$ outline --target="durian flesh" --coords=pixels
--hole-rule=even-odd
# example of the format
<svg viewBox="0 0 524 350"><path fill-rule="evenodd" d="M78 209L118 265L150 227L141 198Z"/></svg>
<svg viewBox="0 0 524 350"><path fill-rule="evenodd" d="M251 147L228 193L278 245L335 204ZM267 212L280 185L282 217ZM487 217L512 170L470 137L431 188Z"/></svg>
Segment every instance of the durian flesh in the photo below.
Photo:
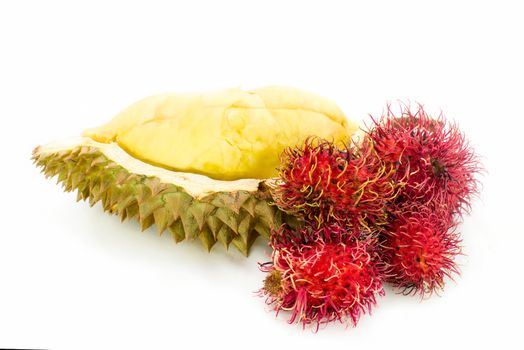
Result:
<svg viewBox="0 0 524 350"><path fill-rule="evenodd" d="M280 87L269 87L250 91L232 89L204 94L167 94L149 97L134 104L103 126L85 131L83 135L100 142L116 142L129 153L142 160L172 170L203 174L216 179L231 180L246 178L266 179L276 176L280 153L284 148L298 144L308 136L313 135L342 142L357 129L357 124L348 123L340 109L327 99L295 89Z"/></svg>
<svg viewBox="0 0 524 350"><path fill-rule="evenodd" d="M84 136L38 147L33 151L33 159L47 176L57 176L66 191L78 191L78 200L88 200L92 206L100 200L105 211L118 215L122 219L137 218L143 231L155 223L159 232L170 231L176 242L199 238L209 250L218 241L228 247L231 243L246 256L258 235L268 237L271 228L286 222L293 226L299 224L294 218L280 211L272 205L268 186L276 172L280 154L285 147L294 146L310 136L318 136L344 142L357 128L354 123L348 123L336 105L320 97L294 89L274 87L247 92L235 89L208 94L173 94L149 97L129 107L104 126L84 132Z"/></svg>

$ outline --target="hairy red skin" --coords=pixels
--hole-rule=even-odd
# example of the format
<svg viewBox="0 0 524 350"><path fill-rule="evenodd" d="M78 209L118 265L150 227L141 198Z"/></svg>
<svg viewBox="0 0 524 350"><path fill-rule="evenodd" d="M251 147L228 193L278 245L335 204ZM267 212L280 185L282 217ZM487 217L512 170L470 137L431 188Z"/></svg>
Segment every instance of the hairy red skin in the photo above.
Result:
<svg viewBox="0 0 524 350"><path fill-rule="evenodd" d="M418 105L415 110L406 105L401 104L400 116L395 116L388 104L387 113L373 123L372 127L367 133L367 138L372 141L379 157L395 167L395 181L404 185L402 190L394 203L393 208L400 209L405 205L409 206L416 203L430 207L444 215L452 216L456 214L461 215L470 211L472 198L478 194L479 183L476 176L482 169L477 156L456 124L448 122L442 114L434 119L425 112L422 105Z"/></svg>
<svg viewBox="0 0 524 350"><path fill-rule="evenodd" d="M449 220L444 220L439 215L428 208L420 208L415 206L412 211L406 211L401 215L394 218L391 223L383 232L380 247L382 252L381 256L385 267L385 279L401 290L405 294L412 294L429 295L444 288L445 278L452 279L454 274L459 274L454 258L461 253L459 234L456 231L456 224Z"/></svg>
<svg viewBox="0 0 524 350"><path fill-rule="evenodd" d="M386 204L395 197L397 190L390 178L393 172L393 167L384 164L376 154L371 143L364 144L358 147L352 144L343 148L339 148L332 143L322 139L310 138L303 144L294 148L289 148L283 152L279 179L272 191L275 202L280 209L300 217L313 226L319 228L325 223L335 222L350 227L355 233L364 230L371 231L378 227L387 223Z"/></svg>
<svg viewBox="0 0 524 350"><path fill-rule="evenodd" d="M288 228L282 227L274 232L270 244L273 248L272 262L261 264L261 270L268 273L260 294L267 297L266 302L274 307L277 314L282 310L291 312L288 323L302 323L303 327L310 324L316 326L316 331L323 324L333 321L345 322L355 326L362 314L371 313L372 307L376 305L377 297L384 295L380 272L375 263L373 252L373 244L366 240L357 239L346 230L336 225L330 225L318 230L310 228L309 231L296 234L285 232ZM292 239L288 237L307 237L307 240Z"/></svg>

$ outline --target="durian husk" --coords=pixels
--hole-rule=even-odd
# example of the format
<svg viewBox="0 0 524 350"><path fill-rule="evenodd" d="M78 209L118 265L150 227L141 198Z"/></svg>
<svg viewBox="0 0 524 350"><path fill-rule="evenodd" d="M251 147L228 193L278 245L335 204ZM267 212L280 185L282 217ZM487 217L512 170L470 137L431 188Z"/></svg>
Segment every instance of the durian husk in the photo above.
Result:
<svg viewBox="0 0 524 350"><path fill-rule="evenodd" d="M209 251L218 241L228 248L231 244L243 254L247 256L258 235L268 239L272 227L278 227L285 222L295 228L299 223L294 217L284 213L271 203L268 180L248 179L233 181L225 181L215 180L202 175L186 173L178 173L144 163L130 156L115 143L108 144L100 143L88 138L78 138L63 142L37 147L33 152L32 158L37 166L41 168L46 177L55 177L67 192L77 191L77 201L84 200L92 206L100 201L105 212L119 216L121 220L136 219L143 231L154 225L160 234L168 230L176 243L186 240L199 239Z"/></svg>

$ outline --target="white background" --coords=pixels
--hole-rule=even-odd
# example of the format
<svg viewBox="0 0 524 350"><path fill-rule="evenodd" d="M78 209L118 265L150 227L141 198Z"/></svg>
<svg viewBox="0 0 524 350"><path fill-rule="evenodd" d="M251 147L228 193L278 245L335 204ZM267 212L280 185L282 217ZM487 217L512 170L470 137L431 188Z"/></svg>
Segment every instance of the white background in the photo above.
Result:
<svg viewBox="0 0 524 350"><path fill-rule="evenodd" d="M524 90L523 13L517 1L437 1L433 2L355 1L165 1L124 2L98 1L4 1L0 2L0 184L0 346L62 349L139 348L163 349L187 347L261 349L298 349L449 348L457 346L522 347L523 189ZM254 294L265 275L258 271L257 262L267 260L268 250L261 239L248 259L217 245L210 255L197 243L173 244L168 234L159 237L153 229L141 234L135 221L120 224L118 219L104 214L100 206L91 208L43 177L28 158L36 145L80 133L84 128L102 124L127 105L144 96L167 91L190 91L238 86L252 88L269 84L285 84L313 91L335 100L350 118L362 120L370 113L379 115L385 103L399 98L423 102L431 113L441 109L466 132L487 168L482 195L462 226L465 256L459 259L463 275L448 284L442 296L421 301L416 297L403 297L389 290L371 316L364 316L356 329L334 324L316 334L286 323L284 315L276 318Z"/></svg>

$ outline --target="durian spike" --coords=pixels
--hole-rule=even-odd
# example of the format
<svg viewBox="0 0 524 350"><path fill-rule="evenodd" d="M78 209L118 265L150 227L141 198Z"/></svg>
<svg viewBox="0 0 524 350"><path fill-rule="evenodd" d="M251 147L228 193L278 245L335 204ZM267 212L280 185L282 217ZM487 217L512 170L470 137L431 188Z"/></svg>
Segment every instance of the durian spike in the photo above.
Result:
<svg viewBox="0 0 524 350"><path fill-rule="evenodd" d="M243 254L247 256L256 238L261 235L267 239L271 228L279 226L285 221L296 227L296 220L280 211L272 204L263 185L263 180L248 179L235 181L226 181L214 180L202 175L174 172L146 164L130 156L115 144L102 144L87 138L79 138L65 143L38 147L33 152L33 159L38 167L42 167L44 174L49 177L58 176L58 182L62 183L67 191L78 191L77 200L88 200L91 206L101 201L104 211L118 216L123 220L136 217L143 231L155 224L159 233L169 230L177 243L187 239L199 239L209 251L217 241L227 248L231 243Z"/></svg>

